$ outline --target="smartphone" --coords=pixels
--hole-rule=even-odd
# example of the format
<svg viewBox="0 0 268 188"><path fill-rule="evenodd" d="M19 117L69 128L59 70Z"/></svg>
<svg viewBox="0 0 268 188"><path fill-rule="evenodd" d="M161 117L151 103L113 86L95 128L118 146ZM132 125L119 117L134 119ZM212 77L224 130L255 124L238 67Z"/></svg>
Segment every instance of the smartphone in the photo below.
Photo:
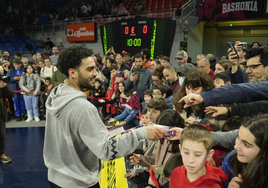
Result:
<svg viewBox="0 0 268 188"><path fill-rule="evenodd" d="M136 71L136 69L134 67L131 72L132 73L135 75L137 74Z"/></svg>
<svg viewBox="0 0 268 188"><path fill-rule="evenodd" d="M166 136L175 136L176 135L176 131L169 131L171 132L166 132Z"/></svg>
<svg viewBox="0 0 268 188"><path fill-rule="evenodd" d="M227 45L228 49L231 48L233 53L234 52L235 52L237 56L235 59L240 59L237 57L239 57L237 52L232 42L227 42Z"/></svg>

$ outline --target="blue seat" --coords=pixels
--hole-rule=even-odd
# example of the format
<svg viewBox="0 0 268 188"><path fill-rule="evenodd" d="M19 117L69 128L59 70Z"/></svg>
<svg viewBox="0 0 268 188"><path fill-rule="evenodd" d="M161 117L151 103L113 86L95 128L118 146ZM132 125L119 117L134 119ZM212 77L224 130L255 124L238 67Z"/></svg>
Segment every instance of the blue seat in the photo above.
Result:
<svg viewBox="0 0 268 188"><path fill-rule="evenodd" d="M4 47L4 43L1 43L0 41L0 47Z"/></svg>
<svg viewBox="0 0 268 188"><path fill-rule="evenodd" d="M33 50L35 51L37 48L37 43L32 42Z"/></svg>
<svg viewBox="0 0 268 188"><path fill-rule="evenodd" d="M17 41L17 39L13 38L11 40L10 38L10 43L16 43Z"/></svg>
<svg viewBox="0 0 268 188"><path fill-rule="evenodd" d="M16 51L21 51L21 47L20 43L14 43L13 46L14 47Z"/></svg>
<svg viewBox="0 0 268 188"><path fill-rule="evenodd" d="M4 43L8 43L8 39L6 38L2 38L2 42Z"/></svg>
<svg viewBox="0 0 268 188"><path fill-rule="evenodd" d="M25 39L18 39L18 41L17 39L18 43L25 43Z"/></svg>
<svg viewBox="0 0 268 188"><path fill-rule="evenodd" d="M23 42L21 45L21 51L29 51L29 49L25 47L25 44Z"/></svg>
<svg viewBox="0 0 268 188"><path fill-rule="evenodd" d="M39 48L35 51L38 52L43 53L44 49L45 48Z"/></svg>
<svg viewBox="0 0 268 188"><path fill-rule="evenodd" d="M11 47L9 48L7 48L7 50L11 56L14 56L15 54L15 48Z"/></svg>
<svg viewBox="0 0 268 188"><path fill-rule="evenodd" d="M8 48L8 47L12 47L12 44L10 43L5 43L4 46Z"/></svg>
<svg viewBox="0 0 268 188"><path fill-rule="evenodd" d="M32 42L32 40L28 39L27 38L25 42L31 44Z"/></svg>

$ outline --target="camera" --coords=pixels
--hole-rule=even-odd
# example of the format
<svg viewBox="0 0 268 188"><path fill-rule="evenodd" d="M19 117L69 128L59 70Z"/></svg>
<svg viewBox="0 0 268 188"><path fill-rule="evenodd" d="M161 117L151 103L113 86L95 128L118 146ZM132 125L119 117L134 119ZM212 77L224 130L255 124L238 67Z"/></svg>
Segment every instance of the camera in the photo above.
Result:
<svg viewBox="0 0 268 188"><path fill-rule="evenodd" d="M10 77L4 75L0 75L0 81L2 81L6 83L9 83L10 81Z"/></svg>

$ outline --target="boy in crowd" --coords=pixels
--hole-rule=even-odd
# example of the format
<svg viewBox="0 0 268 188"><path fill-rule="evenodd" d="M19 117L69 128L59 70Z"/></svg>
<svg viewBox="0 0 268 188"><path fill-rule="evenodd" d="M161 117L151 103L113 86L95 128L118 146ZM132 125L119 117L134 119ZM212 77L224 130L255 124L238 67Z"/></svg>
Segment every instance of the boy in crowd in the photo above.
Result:
<svg viewBox="0 0 268 188"><path fill-rule="evenodd" d="M153 98L164 98L167 103L168 107L168 109L173 109L173 105L172 100L173 99L172 90L168 86L160 84L155 84L157 85L154 85L152 89L153 91Z"/></svg>
<svg viewBox="0 0 268 188"><path fill-rule="evenodd" d="M140 121L140 125L139 123L140 127L144 126L144 127L148 126L149 122L149 118L148 111L147 109L144 109L141 114Z"/></svg>
<svg viewBox="0 0 268 188"><path fill-rule="evenodd" d="M144 102L141 103L142 107L142 110L147 109L147 105L152 98L153 98L152 94L152 90L148 89L149 90L145 90L144 93Z"/></svg>
<svg viewBox="0 0 268 188"><path fill-rule="evenodd" d="M128 69L124 69L123 71L124 75L124 80L126 81L128 79L129 75L129 70Z"/></svg>
<svg viewBox="0 0 268 188"><path fill-rule="evenodd" d="M26 67L26 66L29 62L29 61L27 56L22 56L21 61L24 67Z"/></svg>
<svg viewBox="0 0 268 188"><path fill-rule="evenodd" d="M184 165L177 168L171 173L170 188L176 188L185 187L192 188L196 187L203 188L208 187L219 188L223 188L223 183L228 179L226 175L220 168L214 167L208 162L212 157L214 153L214 150L212 150L212 146L213 138L211 132L206 128L201 125L197 124L192 124L184 128L181 135L180 140L180 144L179 146L182 159Z"/></svg>
<svg viewBox="0 0 268 188"><path fill-rule="evenodd" d="M125 105L125 109L124 112L114 118L109 118L111 119L107 122L109 123L122 120L124 119L124 121L120 122L119 125L123 125L128 124L132 121L134 122L135 126L139 126L139 119L136 119L135 116L139 115L139 113L141 110L141 106L139 100L139 98L137 92L131 93L133 92L129 92L127 93L126 94L127 104L123 104Z"/></svg>
<svg viewBox="0 0 268 188"><path fill-rule="evenodd" d="M223 71L225 72L222 72L215 74L213 79L215 88L218 88L222 86L230 85L231 83L230 77L228 72L227 71Z"/></svg>

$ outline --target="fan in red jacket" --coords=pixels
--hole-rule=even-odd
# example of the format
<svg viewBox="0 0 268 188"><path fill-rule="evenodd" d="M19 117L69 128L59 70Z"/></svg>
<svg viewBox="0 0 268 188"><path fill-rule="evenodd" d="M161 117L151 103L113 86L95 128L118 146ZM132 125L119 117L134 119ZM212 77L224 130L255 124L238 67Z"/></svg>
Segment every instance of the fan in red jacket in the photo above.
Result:
<svg viewBox="0 0 268 188"><path fill-rule="evenodd" d="M212 135L209 130L205 127L199 124L191 124L185 128L182 132L180 139L180 144L179 146L183 162L184 165L176 168L172 173L170 183L170 188L223 188L223 183L228 179L226 175L220 168L212 167L208 161L212 158L214 151L212 148Z"/></svg>

